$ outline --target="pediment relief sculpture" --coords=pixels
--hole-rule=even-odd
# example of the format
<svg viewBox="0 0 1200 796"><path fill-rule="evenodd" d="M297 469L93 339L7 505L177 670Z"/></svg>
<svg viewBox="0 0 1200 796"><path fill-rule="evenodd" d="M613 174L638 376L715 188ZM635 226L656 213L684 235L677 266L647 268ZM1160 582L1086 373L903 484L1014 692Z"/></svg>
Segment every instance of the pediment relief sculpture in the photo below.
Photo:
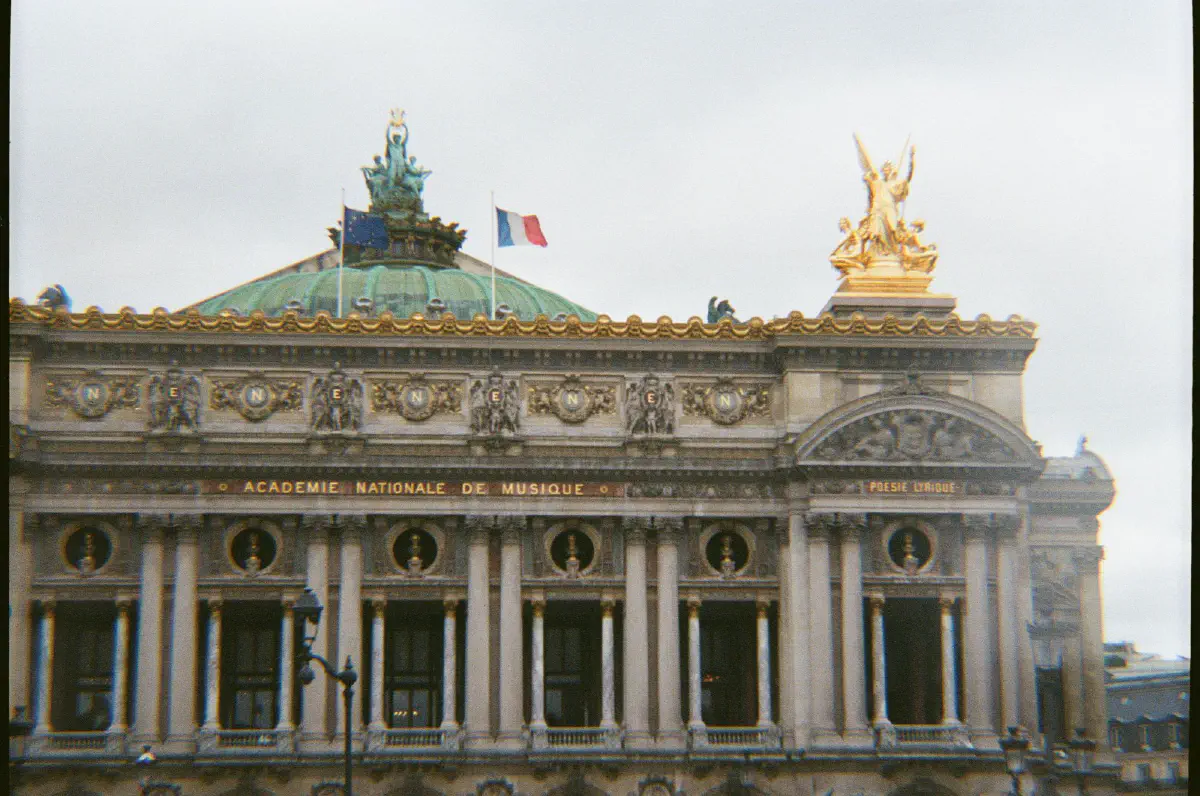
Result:
<svg viewBox="0 0 1200 796"><path fill-rule="evenodd" d="M54 407L67 406L78 416L87 419L101 418L115 408L136 408L139 404L141 394L137 379L133 377L107 377L96 371L91 371L82 374L53 376L48 379L46 387L46 405Z"/></svg>
<svg viewBox="0 0 1200 796"><path fill-rule="evenodd" d="M959 417L931 410L903 409L877 413L855 421L833 433L816 447L808 458L830 460L892 461L906 460L1004 462L1017 460L1017 454L1012 448L990 432Z"/></svg>
<svg viewBox="0 0 1200 796"><path fill-rule="evenodd" d="M430 381L422 374L415 374L406 381L382 381L373 383L371 391L372 410L376 412L395 412L410 421L424 421L436 414L457 414L461 412L463 393L460 383L445 381Z"/></svg>
<svg viewBox="0 0 1200 796"><path fill-rule="evenodd" d="M721 378L711 385L690 383L683 385L682 407L684 415L704 416L721 425L733 425L748 417L760 417L769 416L771 411L771 399L770 384L761 384L738 386L731 379Z"/></svg>
<svg viewBox="0 0 1200 796"><path fill-rule="evenodd" d="M260 374L251 374L232 381L214 381L210 399L210 408L217 410L233 409L248 421L257 422L265 419L278 411L294 411L302 408L303 394L298 380L271 380Z"/></svg>
<svg viewBox="0 0 1200 796"><path fill-rule="evenodd" d="M530 415L544 415L551 414L568 423L581 423L594 415L611 415L616 413L616 390L614 386L585 384L578 376L571 374L557 385L539 384L531 385L528 389L527 410Z"/></svg>

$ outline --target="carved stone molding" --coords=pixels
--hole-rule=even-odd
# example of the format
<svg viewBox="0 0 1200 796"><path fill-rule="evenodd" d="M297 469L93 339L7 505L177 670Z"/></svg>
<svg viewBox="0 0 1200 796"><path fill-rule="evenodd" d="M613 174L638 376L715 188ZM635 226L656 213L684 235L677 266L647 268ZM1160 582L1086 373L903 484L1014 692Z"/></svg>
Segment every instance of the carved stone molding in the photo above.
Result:
<svg viewBox="0 0 1200 796"><path fill-rule="evenodd" d="M176 362L172 361L171 365L165 372L152 376L149 387L149 428L153 431L176 433L197 430L200 420L200 401L201 389L199 379L195 376L183 374Z"/></svg>
<svg viewBox="0 0 1200 796"><path fill-rule="evenodd" d="M520 403L517 379L506 379L497 368L484 379L477 379L472 383L469 394L470 430L474 435L496 438L506 435L512 436L518 433L520 424Z"/></svg>
<svg viewBox="0 0 1200 796"><path fill-rule="evenodd" d="M621 519L621 525L624 535L625 545L645 545L649 528L649 524L645 519L633 517L626 517Z"/></svg>
<svg viewBox="0 0 1200 796"><path fill-rule="evenodd" d="M567 423L582 423L594 414L611 415L616 413L616 387L609 385L597 385L585 384L578 375L569 374L558 385L534 384L529 386L527 396L527 412L531 415L541 415L552 414Z"/></svg>
<svg viewBox="0 0 1200 796"><path fill-rule="evenodd" d="M115 408L135 408L139 406L141 393L138 379L130 376L104 376L100 371L88 371L82 374L62 374L49 377L46 386L46 405L54 407L67 406L79 417L90 419L100 418Z"/></svg>
<svg viewBox="0 0 1200 796"><path fill-rule="evenodd" d="M296 380L271 380L259 372L228 381L214 380L210 397L210 408L214 410L235 410L245 419L254 422L262 421L278 411L295 411L302 408L303 392L300 382Z"/></svg>
<svg viewBox="0 0 1200 796"><path fill-rule="evenodd" d="M837 531L837 514L828 512L807 512L804 516L805 525L810 540L828 543Z"/></svg>
<svg viewBox="0 0 1200 796"><path fill-rule="evenodd" d="M625 496L635 498L663 498L751 500L772 499L778 496L779 489L774 484L758 482L736 482L725 481L712 483L672 482L631 483L626 486Z"/></svg>
<svg viewBox="0 0 1200 796"><path fill-rule="evenodd" d="M1100 562L1104 559L1104 551L1101 546L1082 548L1075 548L1071 550L1071 558L1077 572L1081 574L1098 574Z"/></svg>
<svg viewBox="0 0 1200 796"><path fill-rule="evenodd" d="M310 428L317 433L337 433L356 432L361 431L363 407L363 388L361 380L348 376L341 370L340 363L336 362L329 374L315 380L310 391Z"/></svg>
<svg viewBox="0 0 1200 796"><path fill-rule="evenodd" d="M683 384L682 405L683 415L704 416L721 425L733 425L748 417L769 417L771 412L771 384L759 384L738 386L730 378L720 378L712 385L692 383Z"/></svg>
<svg viewBox="0 0 1200 796"><path fill-rule="evenodd" d="M836 526L841 535L846 539L857 538L861 537L865 532L867 528L867 515L860 513L838 513L836 516Z"/></svg>
<svg viewBox="0 0 1200 796"><path fill-rule="evenodd" d="M437 414L460 414L462 407L463 392L460 383L449 381L429 381L424 374L413 374L407 381L385 381L373 382L371 390L372 410L376 412L393 412L410 421L418 422L426 420Z"/></svg>
<svg viewBox="0 0 1200 796"><path fill-rule="evenodd" d="M821 460L903 461L907 460L1008 462L1017 460L1017 454L996 436L980 427L963 419L946 413L929 410L904 409L877 413L853 422L833 433L812 452L811 458Z"/></svg>
<svg viewBox="0 0 1200 796"><path fill-rule="evenodd" d="M657 536L658 544L662 545L667 544L678 544L683 532L684 522L682 518L672 518L656 517L652 519Z"/></svg>

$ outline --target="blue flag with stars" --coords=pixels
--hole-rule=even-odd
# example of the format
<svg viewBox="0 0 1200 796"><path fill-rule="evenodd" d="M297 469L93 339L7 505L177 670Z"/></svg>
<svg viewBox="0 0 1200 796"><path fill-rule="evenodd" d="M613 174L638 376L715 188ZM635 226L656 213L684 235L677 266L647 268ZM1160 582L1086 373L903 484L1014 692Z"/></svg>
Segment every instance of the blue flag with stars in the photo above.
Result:
<svg viewBox="0 0 1200 796"><path fill-rule="evenodd" d="M389 240L384 220L381 216L351 209L347 207L344 211L345 244L365 246L381 249L387 249L389 245Z"/></svg>

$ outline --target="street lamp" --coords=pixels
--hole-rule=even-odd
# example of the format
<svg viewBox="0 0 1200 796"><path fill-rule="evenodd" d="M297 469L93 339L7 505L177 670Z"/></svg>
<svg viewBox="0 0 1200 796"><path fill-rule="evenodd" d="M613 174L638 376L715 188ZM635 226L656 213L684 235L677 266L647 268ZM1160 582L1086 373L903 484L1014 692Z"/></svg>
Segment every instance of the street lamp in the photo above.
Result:
<svg viewBox="0 0 1200 796"><path fill-rule="evenodd" d="M1017 726L1009 726L1008 735L999 739L999 743L1003 750L1006 768L1012 781L1012 793L1016 796L1021 796L1021 791L1019 778L1027 769L1026 754L1030 745L1030 740L1024 734L1021 728Z"/></svg>
<svg viewBox="0 0 1200 796"><path fill-rule="evenodd" d="M319 663L327 676L342 684L345 716L344 766L344 796L352 796L352 735L353 687L359 677L352 667L351 657L347 656L345 667L339 672L322 656L312 652L312 647L323 608L314 592L306 588L293 607L294 616L301 621L301 650L297 657L301 665L296 675L303 685L308 685L316 679L311 663L314 659ZM311 621L314 635L308 636L307 628Z"/></svg>
<svg viewBox="0 0 1200 796"><path fill-rule="evenodd" d="M35 725L32 720L26 717L26 706L22 705L13 706L13 715L10 720L9 729L9 738L28 736Z"/></svg>
<svg viewBox="0 0 1200 796"><path fill-rule="evenodd" d="M1072 761L1074 772L1079 779L1079 786L1081 794L1086 794L1086 776L1091 770L1093 753L1096 747L1096 741L1089 739L1085 736L1085 728L1075 728L1075 737L1068 742L1072 755Z"/></svg>
<svg viewBox="0 0 1200 796"><path fill-rule="evenodd" d="M134 760L134 764L140 771L144 772L139 785L141 794L145 794L151 791L151 779L153 767L157 762L157 757L151 750L151 745L144 745L141 752Z"/></svg>

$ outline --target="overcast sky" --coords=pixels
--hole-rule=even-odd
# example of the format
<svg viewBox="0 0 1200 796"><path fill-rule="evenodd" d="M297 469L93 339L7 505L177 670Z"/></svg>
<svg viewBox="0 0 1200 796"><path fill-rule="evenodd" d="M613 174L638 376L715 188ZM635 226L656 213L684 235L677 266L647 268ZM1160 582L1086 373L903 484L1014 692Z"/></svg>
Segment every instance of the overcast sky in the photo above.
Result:
<svg viewBox="0 0 1200 796"><path fill-rule="evenodd" d="M1106 640L1133 640L1146 651L1190 655L1190 530L1193 153L1191 9L1175 2L676 3L556 3L76 2L17 0L12 11L10 294L32 300L46 284L63 283L75 308L177 308L326 249L343 187L351 207L369 203L359 168L381 152L389 108L408 110L410 154L433 173L425 185L426 210L468 228L465 252L489 260L489 190L503 208L538 215L550 247L503 250L498 265L614 318L703 315L709 295L729 297L741 317L818 313L838 283L827 256L839 241L838 218L860 218L866 202L850 134L858 130L876 161L895 158L909 133L918 151L906 216L927 220L925 239L941 251L932 288L956 295L961 316L1020 314L1040 324L1025 382L1027 429L1049 455L1071 455L1082 432L1116 475L1118 498L1101 518Z"/></svg>

